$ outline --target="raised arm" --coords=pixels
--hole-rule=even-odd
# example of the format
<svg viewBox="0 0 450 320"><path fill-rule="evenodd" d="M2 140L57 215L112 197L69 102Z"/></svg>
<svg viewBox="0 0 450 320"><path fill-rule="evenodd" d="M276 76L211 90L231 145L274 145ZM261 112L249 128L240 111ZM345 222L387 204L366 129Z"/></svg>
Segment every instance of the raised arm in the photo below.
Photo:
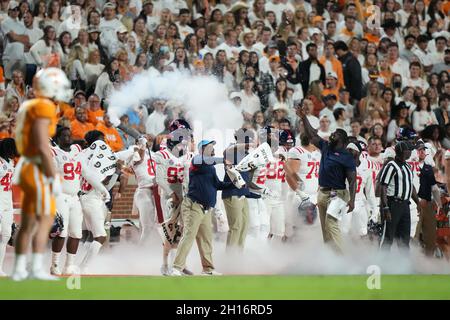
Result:
<svg viewBox="0 0 450 320"><path fill-rule="evenodd" d="M317 133L317 129L316 131L311 125L302 107L298 107L296 110L296 115L300 118L302 122L304 127L305 133L307 135L311 142L313 144L317 147L320 148L319 144L322 139L320 137Z"/></svg>

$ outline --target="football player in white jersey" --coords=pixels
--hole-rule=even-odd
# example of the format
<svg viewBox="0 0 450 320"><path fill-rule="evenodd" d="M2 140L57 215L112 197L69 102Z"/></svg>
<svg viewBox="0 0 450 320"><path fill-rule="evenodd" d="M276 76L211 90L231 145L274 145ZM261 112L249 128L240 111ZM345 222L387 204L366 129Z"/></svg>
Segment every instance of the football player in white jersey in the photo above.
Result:
<svg viewBox="0 0 450 320"><path fill-rule="evenodd" d="M260 166L251 171L249 175L249 183L248 185L250 194L247 198L248 208L249 213L248 234L250 236L260 240L267 239L269 232L270 224L270 220L267 214L264 199L266 195L264 194L268 190L265 186L266 174L266 166ZM249 130L245 128L240 128L235 132L236 146L246 144L248 152L252 151L255 146L255 134L253 130ZM239 161L239 158L236 150L236 157Z"/></svg>
<svg viewBox="0 0 450 320"><path fill-rule="evenodd" d="M376 179L383 166L384 160L382 154L383 147L382 142L380 138L375 136L368 139L367 152L368 153L367 160L369 160L372 167L372 177L373 187L375 192L376 184ZM380 199L374 191L376 207L375 208L367 207L370 213L369 220L374 224L381 223L380 211L379 210Z"/></svg>
<svg viewBox="0 0 450 320"><path fill-rule="evenodd" d="M154 160L156 164L156 181L158 185L163 191L163 198L166 205L162 207L165 209L164 216L157 216L157 220L158 224L163 223L165 219L170 218L163 224L177 226L182 222L179 218L180 210L180 205L187 191L190 163L192 158L192 154L189 149L191 140L192 130L189 124L184 119L177 119L172 122L169 127L169 136L167 139L167 148L155 152L154 156ZM171 272L169 262L169 253L177 246L181 232L175 232L175 238L169 239L166 238L167 229L162 228L165 236L164 242L163 259L163 263L161 267L161 273L168 276ZM186 269L182 271L186 274L191 274L193 273Z"/></svg>
<svg viewBox="0 0 450 320"><path fill-rule="evenodd" d="M375 187L375 185L376 177L381 169L383 165L384 160L383 159L382 153L383 147L382 143L381 138L377 137L373 136L375 137L370 137L368 140L367 150L368 156L367 154L367 159L371 161L374 166L373 168L372 179Z"/></svg>
<svg viewBox="0 0 450 320"><path fill-rule="evenodd" d="M11 229L13 221L13 210L12 187L12 176L14 172L14 158L18 156L18 154L14 139L10 138L6 138L0 141L0 238L0 276L6 276L2 269L7 244L11 236Z"/></svg>
<svg viewBox="0 0 450 320"><path fill-rule="evenodd" d="M139 139L137 145L130 146L127 150L121 151L116 153L117 157L125 162L125 166L131 169L135 176L137 181L137 187L134 194L133 201L133 206L138 209L141 233L140 243L145 243L153 231L156 231L157 218L155 208L155 197L154 192L158 192L154 187L156 183L155 177L156 165L154 158L154 153L150 150L151 136L144 136ZM159 197L159 193L156 198Z"/></svg>
<svg viewBox="0 0 450 320"><path fill-rule="evenodd" d="M290 196L291 210L288 210L287 214L286 233L287 237L292 237L294 234L294 228L297 227L294 217L297 213L297 208L302 200L308 198L312 203L317 204L318 182L318 172L320 165L321 154L319 149L311 143L306 135L302 134L300 136L300 146L293 147L289 151L285 170L286 172L286 179L291 191ZM298 194L302 194L299 198Z"/></svg>
<svg viewBox="0 0 450 320"><path fill-rule="evenodd" d="M269 233L270 227L270 219L267 213L264 196L260 194L260 190L265 190L266 174L266 166L256 168L252 173L250 177L251 181L249 186L250 194L247 198L249 213L249 228L248 235L254 237L258 239L266 239Z"/></svg>
<svg viewBox="0 0 450 320"><path fill-rule="evenodd" d="M343 215L340 226L343 233L347 234L356 226L356 233L360 236L366 236L368 231L367 228L369 217L367 207L369 207L372 212L376 209L376 205L373 181L372 178L372 164L370 160L361 156L362 150L359 144L355 141L348 144L347 149L354 157L357 167L357 172L356 183L357 181L355 200L355 208L353 211Z"/></svg>
<svg viewBox="0 0 450 320"><path fill-rule="evenodd" d="M57 171L62 179L62 193L56 197L56 210L62 216L64 227L59 236L55 237L52 243L52 262L50 270L52 275L71 274L76 273L75 258L78 248L79 241L82 235L82 222L83 218L80 200L78 196L81 186L81 162L76 158L81 151L81 147L76 144L72 144L70 127L61 127L57 129L55 137L56 146L51 148L53 160ZM67 235L68 237L66 248L67 252L65 267L61 270L60 258L62 249Z"/></svg>
<svg viewBox="0 0 450 320"><path fill-rule="evenodd" d="M301 146L294 147L289 150L287 165L289 174L287 182L288 180L289 185L293 191L301 190L307 194L313 203L317 204L318 182L318 173L320 165L321 154L319 149L311 143L306 135L300 135L301 142Z"/></svg>
<svg viewBox="0 0 450 320"><path fill-rule="evenodd" d="M260 130L259 135L259 143L268 142L271 148L276 161L274 161L267 163L265 173L265 187L270 190L271 196L264 199L266 211L270 221L270 225L269 238L275 240L285 240L285 212L286 188L284 166L288 150L284 146L280 146L280 131L269 126ZM291 133L291 144L294 145L293 136Z"/></svg>
<svg viewBox="0 0 450 320"><path fill-rule="evenodd" d="M116 157L110 148L104 141L104 134L98 130L88 131L85 137L89 147L81 152L79 157L81 164L82 175L83 179L82 186L82 194L80 199L87 229L92 233L93 239L81 263L81 272L85 274L88 273L88 268L97 255L106 239L105 221L108 211L105 203L110 200L109 190L114 186L120 172L120 168Z"/></svg>

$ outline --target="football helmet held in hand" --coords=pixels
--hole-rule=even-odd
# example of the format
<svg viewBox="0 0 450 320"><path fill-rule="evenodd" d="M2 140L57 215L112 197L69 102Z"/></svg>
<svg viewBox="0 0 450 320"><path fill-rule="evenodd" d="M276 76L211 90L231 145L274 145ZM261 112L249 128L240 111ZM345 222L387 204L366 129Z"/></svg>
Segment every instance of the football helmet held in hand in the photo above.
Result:
<svg viewBox="0 0 450 320"><path fill-rule="evenodd" d="M308 199L302 201L298 207L298 211L299 217L303 219L306 224L310 225L314 224L315 221L317 217L317 206Z"/></svg>

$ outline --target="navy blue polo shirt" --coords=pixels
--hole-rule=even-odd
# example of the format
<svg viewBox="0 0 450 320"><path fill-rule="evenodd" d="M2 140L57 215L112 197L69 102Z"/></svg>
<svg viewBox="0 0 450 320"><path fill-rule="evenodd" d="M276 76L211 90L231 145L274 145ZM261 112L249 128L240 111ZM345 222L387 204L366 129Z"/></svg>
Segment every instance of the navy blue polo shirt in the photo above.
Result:
<svg viewBox="0 0 450 320"><path fill-rule="evenodd" d="M438 182L436 182L432 166L427 164L424 164L420 171L420 185L418 193L418 196L422 199L429 201L431 201L432 197L432 186L433 186Z"/></svg>
<svg viewBox="0 0 450 320"><path fill-rule="evenodd" d="M189 188L187 196L192 200L201 204L206 208L210 208L215 207L217 198L217 190L226 190L234 187L233 182L221 182L217 176L214 165L218 162L207 161L200 155L198 155L193 158L189 171Z"/></svg>
<svg viewBox="0 0 450 320"><path fill-rule="evenodd" d="M344 149L329 150L329 143L322 139L320 139L319 146L322 152L319 173L319 186L322 187L336 189L346 189L346 171L356 171L356 166L355 161L351 153Z"/></svg>

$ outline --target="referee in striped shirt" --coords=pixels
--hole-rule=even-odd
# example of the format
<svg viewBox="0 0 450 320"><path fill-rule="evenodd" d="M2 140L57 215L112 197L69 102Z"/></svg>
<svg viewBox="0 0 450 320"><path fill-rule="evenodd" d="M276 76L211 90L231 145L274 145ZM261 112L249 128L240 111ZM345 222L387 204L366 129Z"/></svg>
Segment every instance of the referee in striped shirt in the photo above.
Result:
<svg viewBox="0 0 450 320"><path fill-rule="evenodd" d="M412 146L408 143L404 141L399 141L395 147L395 159L388 162L384 166L380 181L381 185L381 190L380 194L381 200L381 211L383 220L385 223L385 231L384 242L382 238L382 247L389 249L395 237L399 239L398 244L400 247L409 248L411 222L410 213L410 199L412 198L419 207L419 199L413 184L413 174L409 165L406 161L411 156Z"/></svg>

